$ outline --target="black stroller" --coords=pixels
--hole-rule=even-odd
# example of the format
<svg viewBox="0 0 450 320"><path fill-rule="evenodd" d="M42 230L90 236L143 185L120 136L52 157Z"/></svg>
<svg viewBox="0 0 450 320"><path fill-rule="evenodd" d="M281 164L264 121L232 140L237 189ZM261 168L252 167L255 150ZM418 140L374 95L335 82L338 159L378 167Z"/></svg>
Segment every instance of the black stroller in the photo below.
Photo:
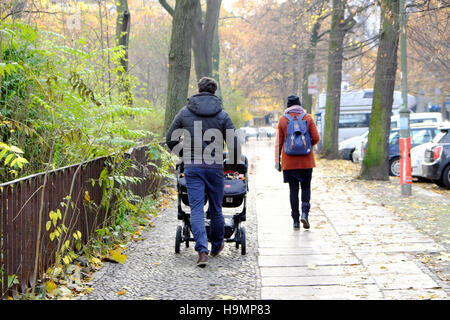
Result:
<svg viewBox="0 0 450 320"><path fill-rule="evenodd" d="M244 226L241 226L241 222L246 220L246 198L248 190L248 161L246 157L242 155L242 164L230 164L224 153L224 185L223 208L237 208L242 206L242 209L233 214L231 218L225 216L224 242L235 242L236 250L240 246L242 255L246 255L246 231ZM176 165L178 205L178 220L182 220L182 225L177 226L175 241L175 253L179 253L180 249L181 243L185 243L187 249L189 246L189 242L194 240L191 229L190 220L190 212L183 211L183 204L189 208L188 195L186 185L186 180L184 176L184 163L180 160ZM206 210L205 226L209 242L209 226L210 220L208 210ZM208 201L206 194L205 196L205 206Z"/></svg>

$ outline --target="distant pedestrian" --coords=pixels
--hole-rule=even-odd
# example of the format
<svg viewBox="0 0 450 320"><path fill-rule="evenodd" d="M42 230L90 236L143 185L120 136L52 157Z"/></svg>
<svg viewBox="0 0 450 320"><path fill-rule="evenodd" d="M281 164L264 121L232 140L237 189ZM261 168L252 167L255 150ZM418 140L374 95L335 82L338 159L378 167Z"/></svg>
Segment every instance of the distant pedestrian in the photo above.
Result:
<svg viewBox="0 0 450 320"><path fill-rule="evenodd" d="M298 230L300 218L305 229L309 229L310 226L308 218L310 208L312 169L315 165L313 146L317 144L320 140L320 136L317 128L311 115L307 113L301 105L299 97L295 95L292 95L287 98L287 106L283 116L281 116L278 122L276 134L275 153L275 166L278 171L283 171L283 182L289 184L290 194L291 215L293 219L293 227ZM299 139L300 143L309 146L308 154L298 155L291 155L286 152L286 148L291 148L294 143L294 137L290 136L286 144L288 133L288 122L293 121L298 119L306 121L310 139L310 143L303 138ZM301 189L301 219L299 209L299 184Z"/></svg>

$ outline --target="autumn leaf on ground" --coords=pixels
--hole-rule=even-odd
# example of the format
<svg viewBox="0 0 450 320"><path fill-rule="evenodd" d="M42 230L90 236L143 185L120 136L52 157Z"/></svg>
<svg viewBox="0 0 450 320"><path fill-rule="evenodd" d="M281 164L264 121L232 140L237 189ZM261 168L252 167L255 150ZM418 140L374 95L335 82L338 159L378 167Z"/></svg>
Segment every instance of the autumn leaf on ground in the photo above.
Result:
<svg viewBox="0 0 450 320"><path fill-rule="evenodd" d="M57 287L57 286L53 281L49 281L47 282L46 283L46 292L49 294L53 293L53 292Z"/></svg>
<svg viewBox="0 0 450 320"><path fill-rule="evenodd" d="M108 257L104 257L103 260L104 261L116 263L124 264L127 258L127 257L124 253L123 255L120 249L115 249L110 251L110 255Z"/></svg>
<svg viewBox="0 0 450 320"><path fill-rule="evenodd" d="M116 293L118 296L123 295L127 293L127 290L123 289L121 290Z"/></svg>
<svg viewBox="0 0 450 320"><path fill-rule="evenodd" d="M223 300L233 300L234 298L234 297L227 295L219 295L218 297Z"/></svg>

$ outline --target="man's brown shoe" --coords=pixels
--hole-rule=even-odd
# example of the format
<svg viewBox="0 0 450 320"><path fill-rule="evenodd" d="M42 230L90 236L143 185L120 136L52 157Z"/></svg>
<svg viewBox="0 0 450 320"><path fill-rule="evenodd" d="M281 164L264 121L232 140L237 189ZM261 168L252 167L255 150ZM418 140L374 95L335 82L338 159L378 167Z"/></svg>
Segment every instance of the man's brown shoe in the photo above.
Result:
<svg viewBox="0 0 450 320"><path fill-rule="evenodd" d="M223 250L224 246L225 241L224 243L223 241L218 251L216 252L211 252L211 256L214 257L218 255L219 255L219 253Z"/></svg>
<svg viewBox="0 0 450 320"><path fill-rule="evenodd" d="M208 263L208 254L205 252L201 252L199 255L198 261L197 262L197 266L202 267L202 268L206 266Z"/></svg>

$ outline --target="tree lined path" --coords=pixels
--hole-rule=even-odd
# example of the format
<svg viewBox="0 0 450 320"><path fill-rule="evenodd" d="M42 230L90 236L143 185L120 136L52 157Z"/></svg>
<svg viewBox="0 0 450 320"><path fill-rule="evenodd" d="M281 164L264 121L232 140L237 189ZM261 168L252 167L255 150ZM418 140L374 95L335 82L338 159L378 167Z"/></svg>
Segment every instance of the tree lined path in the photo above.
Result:
<svg viewBox="0 0 450 320"><path fill-rule="evenodd" d="M224 251L217 257L211 258L208 266L202 269L195 266L197 256L192 245L186 249L183 244L179 255L174 253L175 231L178 223L175 206L162 211L154 222L154 227L142 236L146 240L131 243L125 253L129 256L124 264L106 264L94 276L92 283L93 292L81 299L239 299L243 300L272 299L448 299L449 288L415 257L420 253L438 253L446 250L431 238L420 233L409 223L365 195L337 181L330 171L319 166L314 170L312 184L311 229L293 230L290 214L288 186L282 183L282 175L273 168L273 142L265 141L249 141L244 150L250 162L249 195L247 220L244 224L247 230L247 254L243 257L231 242L226 245Z"/></svg>

